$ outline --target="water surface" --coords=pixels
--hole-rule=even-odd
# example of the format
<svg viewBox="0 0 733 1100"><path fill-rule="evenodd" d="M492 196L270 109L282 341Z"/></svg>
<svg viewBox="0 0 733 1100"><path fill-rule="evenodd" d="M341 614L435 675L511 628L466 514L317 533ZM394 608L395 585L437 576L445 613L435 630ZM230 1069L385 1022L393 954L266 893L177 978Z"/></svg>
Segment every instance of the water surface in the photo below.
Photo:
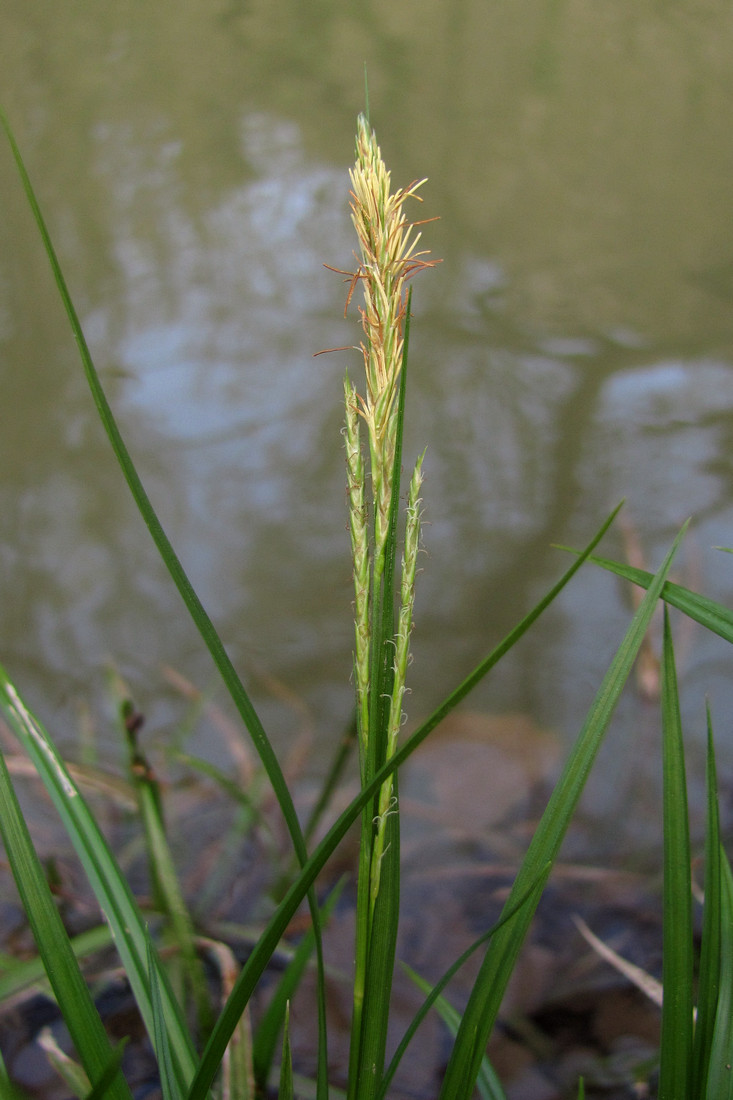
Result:
<svg viewBox="0 0 733 1100"><path fill-rule="evenodd" d="M556 0L371 3L226 3L58 5L8 0L5 10L0 86L110 399L161 518L283 754L309 714L316 734L315 770L351 713L351 599L341 434L341 378L359 371L357 353L312 357L320 349L358 343L357 313L343 319L345 286L322 265L353 266L347 175L367 61L372 119L396 184L424 176L424 242L444 263L416 280L406 456L426 447L424 560L416 614L411 714L424 715L533 604L567 564L553 543L582 544L623 496L629 528L654 567L687 515L695 519L676 575L725 602L731 598L731 559L711 548L732 543L733 179L733 14L728 4L690 0L670 5L629 0L599 6ZM3 393L0 444L0 658L62 744L76 740L83 702L112 755L116 752L104 676L110 660L127 677L154 739L170 738L182 707L160 672L168 664L202 687L216 689L209 661L159 563L105 443L8 151L0 150L0 346ZM476 711L522 714L570 744L628 619L630 597L617 583L589 568L471 702ZM628 691L593 788L592 811L603 825L627 797L647 808L650 836L658 830L656 716L635 691ZM692 744L701 745L705 692L719 718L721 765L729 771L730 658L725 645L693 629L679 638L685 717ZM605 548L625 552L620 533Z"/></svg>

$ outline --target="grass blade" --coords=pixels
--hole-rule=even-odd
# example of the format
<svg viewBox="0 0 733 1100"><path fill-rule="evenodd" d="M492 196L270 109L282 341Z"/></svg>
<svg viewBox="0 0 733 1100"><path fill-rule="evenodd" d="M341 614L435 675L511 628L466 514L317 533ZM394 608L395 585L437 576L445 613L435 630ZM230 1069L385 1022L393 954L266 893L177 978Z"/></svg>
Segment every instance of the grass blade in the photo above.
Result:
<svg viewBox="0 0 733 1100"><path fill-rule="evenodd" d="M693 1008L693 938L689 827L683 744L674 655L668 610L665 605L661 689L662 694L664 841L663 995L658 1096L662 1100L689 1100L692 1073Z"/></svg>
<svg viewBox="0 0 733 1100"><path fill-rule="evenodd" d="M8 858L24 908L56 999L62 1012L77 1053L92 1085L98 1083L105 1075L114 1053L75 957L34 847L11 782L4 756L0 753L0 829ZM121 1074L116 1072L107 1089L111 1100L131 1100L131 1094Z"/></svg>
<svg viewBox="0 0 733 1100"><path fill-rule="evenodd" d="M486 1055L482 1059L477 1078L476 1086L482 1100L506 1100L505 1094L498 1078ZM458 1012L441 994L433 999L436 1010L451 1034L455 1037L458 1031L461 1017ZM431 992L430 985L410 968L406 967L406 971L416 985L425 993Z"/></svg>
<svg viewBox="0 0 733 1100"><path fill-rule="evenodd" d="M707 1085L705 1096L708 1100L731 1100L733 1096L733 1073L731 1066L733 1059L733 877L728 859L721 847L720 852L721 882L720 903L720 925L721 929L720 946L719 986L715 1021L708 1063Z"/></svg>
<svg viewBox="0 0 733 1100"><path fill-rule="evenodd" d="M104 1098L109 1098L109 1088L121 1064L127 1039L123 1039L114 1050L112 1059L101 1079L86 1096L85 1100L104 1100ZM4 1095L0 1089L0 1097Z"/></svg>
<svg viewBox="0 0 733 1100"><path fill-rule="evenodd" d="M263 1092L266 1087L273 1062L278 1039L288 1012L288 1007L296 992L314 949L314 937L312 927L301 940L292 959L286 968L284 973L257 1028L252 1055L256 1081ZM321 910L322 920L325 925L342 894L347 878L342 878L331 892Z"/></svg>
<svg viewBox="0 0 733 1100"><path fill-rule="evenodd" d="M0 709L31 758L61 818L115 939L116 946L149 1035L154 1039L155 1029L148 966L149 936L133 896L93 817L44 729L26 707L4 671L0 666ZM196 1061L190 1037L156 954L154 954L159 981L159 994L165 1006L165 1018L176 1078L181 1088L186 1088L193 1077Z"/></svg>
<svg viewBox="0 0 733 1100"><path fill-rule="evenodd" d="M150 986L154 1028L154 1046L157 1056L163 1100L182 1100L182 1093L177 1082L164 1014L164 1010L156 963L152 951L152 944L148 940L148 971Z"/></svg>
<svg viewBox="0 0 733 1100"><path fill-rule="evenodd" d="M159 786L153 770L138 745L132 726L127 720L132 704L126 701L122 708L122 716L128 744L130 778L137 795L156 905L166 914L183 967L184 975L195 1006L197 1023L201 1034L208 1035L213 1023L211 1003L208 994L204 969L195 947L193 922L183 895L166 833ZM157 985L153 987L151 978L151 990L156 993Z"/></svg>
<svg viewBox="0 0 733 1100"><path fill-rule="evenodd" d="M292 1065L292 1061L289 1031L289 1004L286 1010L284 1026L282 1057L278 1094L278 1100L293 1100L294 1095Z"/></svg>
<svg viewBox="0 0 733 1100"><path fill-rule="evenodd" d="M707 706L707 821L705 851L704 905L699 970L697 1016L694 1035L692 1096L705 1097L719 992L721 948L721 843L716 771L711 714Z"/></svg>
<svg viewBox="0 0 733 1100"><path fill-rule="evenodd" d="M512 904L548 861L554 861L620 695L645 634L671 564L687 525L685 524L649 587L606 674L562 775L555 788L524 859L507 902ZM466 1008L441 1089L440 1100L469 1100L491 1029L534 911L534 906L528 905L518 912L512 921L492 939Z"/></svg>
<svg viewBox="0 0 733 1100"><path fill-rule="evenodd" d="M733 644L733 612L719 603L680 585L667 581L662 589L662 599L671 606L675 607L707 629ZM643 588L648 588L652 578L652 574L644 570L607 559L590 555L589 561Z"/></svg>
<svg viewBox="0 0 733 1100"><path fill-rule="evenodd" d="M432 988L423 982L410 967L403 963L403 968L416 983L427 992L427 997L411 1022L398 1046L382 1081L377 1100L385 1100L389 1086L404 1055L417 1030L452 978L478 948L492 937L535 892L538 899L542 893L552 866L548 864L538 881L533 884L525 896L519 899L516 907L504 912L499 921L483 934L459 956ZM481 1070L480 1070L478 1086L481 1090Z"/></svg>

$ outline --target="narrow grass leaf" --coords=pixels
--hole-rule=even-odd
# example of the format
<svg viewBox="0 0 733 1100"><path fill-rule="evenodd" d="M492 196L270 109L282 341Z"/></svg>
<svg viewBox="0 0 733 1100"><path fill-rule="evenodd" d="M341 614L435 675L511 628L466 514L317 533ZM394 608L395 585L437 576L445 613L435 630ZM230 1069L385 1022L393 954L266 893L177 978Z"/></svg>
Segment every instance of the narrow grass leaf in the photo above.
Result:
<svg viewBox="0 0 733 1100"><path fill-rule="evenodd" d="M256 1081L263 1090L267 1084L274 1058L278 1038L283 1028L289 1004L294 998L314 949L315 942L312 927L302 938L275 991L266 1010L257 1027L253 1048L253 1061ZM337 884L321 908L322 921L325 926L342 893L347 880L344 876Z"/></svg>
<svg viewBox="0 0 733 1100"><path fill-rule="evenodd" d="M506 1096L499 1080L487 1056L483 1056L476 1083L477 1089L482 1100L506 1100ZM434 998L434 1005L437 1012L451 1034L455 1037L458 1031L461 1017L459 1013L441 994ZM405 966L406 971L416 985L425 993L431 993L431 985L409 967Z"/></svg>
<svg viewBox="0 0 733 1100"><path fill-rule="evenodd" d="M182 1092L177 1082L164 1014L164 1008L158 976L158 970L151 943L148 939L148 967L154 1027L154 1047L156 1051L163 1100L182 1100Z"/></svg>
<svg viewBox="0 0 733 1100"><path fill-rule="evenodd" d="M720 908L721 924L719 986L715 1022L710 1052L705 1096L707 1100L730 1100L733 1096L733 877L727 857L721 847L720 851L721 881Z"/></svg>
<svg viewBox="0 0 733 1100"><path fill-rule="evenodd" d="M352 1094L360 1100L373 1100L377 1093L383 1075L396 948L397 929L399 916L400 864L400 838L398 810L394 808L387 817L385 849L381 857L380 888L374 904L369 927L369 947L363 1010L359 1064L357 1075L358 1089ZM393 797L397 798L395 774L393 781L395 785Z"/></svg>
<svg viewBox="0 0 733 1100"><path fill-rule="evenodd" d="M278 1095L278 1100L293 1100L294 1094L292 1066L292 1057L290 1044L289 1025L289 1004L286 1011L284 1026L282 1057Z"/></svg>
<svg viewBox="0 0 733 1100"><path fill-rule="evenodd" d="M152 770L145 757L131 740L129 744L131 780L137 793L151 876L156 893L161 896L155 900L169 919L174 941L183 963L185 978L190 990L196 1010L197 1023L202 1034L207 1036L213 1024L211 1004L208 994L204 969L195 947L193 923L181 889L165 830L159 786Z"/></svg>
<svg viewBox="0 0 733 1100"><path fill-rule="evenodd" d="M664 846L663 941L663 995L658 1095L661 1100L689 1100L692 1074L693 1010L693 939L689 825L683 744L675 662L668 610L665 605L662 664L661 695L663 741L663 824Z"/></svg>
<svg viewBox="0 0 733 1100"><path fill-rule="evenodd" d="M127 1037L116 1046L109 1064L99 1081L86 1096L84 1100L104 1100L109 1097L109 1089L121 1065L124 1051L128 1041Z"/></svg>
<svg viewBox="0 0 733 1100"><path fill-rule="evenodd" d="M252 738L282 811L299 863L304 864L307 852L299 822L279 761L247 692L230 659L218 633L192 585L159 520L121 435L97 372L60 264L21 154L6 116L0 108L0 121L7 135L19 174L51 267L78 349L87 380L100 418L130 491L160 555L191 617L203 639L229 693ZM325 979L317 904L314 895L309 895L309 904L316 933L316 952L318 965L319 1063L318 1071L319 1097L327 1096L327 1072L325 994Z"/></svg>
<svg viewBox="0 0 733 1100"><path fill-rule="evenodd" d="M211 1084L229 1038L289 923L310 887L354 822L386 778L400 767L455 706L459 704L526 632L562 591L581 567L604 536L620 509L620 504L607 518L582 552L560 579L538 603L405 742L341 814L303 867L281 902L247 960L207 1045L187 1100L202 1100Z"/></svg>
<svg viewBox="0 0 733 1100"><path fill-rule="evenodd" d="M525 895L519 898L516 906L504 912L499 921L484 933L459 956L432 988L428 989L428 995L406 1030L384 1075L377 1100L385 1100L389 1086L406 1051L422 1022L452 978L471 956L514 916L515 912L535 894L540 898L551 869L549 862L536 882L532 884ZM413 977L414 973L404 962L402 966L409 976Z"/></svg>
<svg viewBox="0 0 733 1100"><path fill-rule="evenodd" d="M90 1082L94 1085L103 1076L113 1056L113 1051L70 944L20 808L6 765L4 756L0 753L0 831L14 878L45 969L77 1052ZM109 1087L110 1100L131 1100L131 1093L119 1072Z"/></svg>
<svg viewBox="0 0 733 1100"><path fill-rule="evenodd" d="M642 642L673 559L686 528L685 524L649 587L607 672L564 770L534 835L507 902L513 904L546 863L555 859L622 690ZM469 1100L496 1015L534 912L534 906L527 905L492 939L466 1008L441 1089L440 1100Z"/></svg>
<svg viewBox="0 0 733 1100"><path fill-rule="evenodd" d="M26 707L4 671L0 666L0 709L31 758L60 816L114 937L115 944L149 1035L154 1038L154 1025L148 969L148 954L150 938L130 889L94 819L45 730ZM165 1018L178 1083L183 1089L193 1077L196 1061L191 1039L156 955L161 1000L165 1003Z"/></svg>
<svg viewBox="0 0 733 1100"><path fill-rule="evenodd" d="M671 606L676 608L706 628L729 642L733 642L733 611L713 600L676 583L666 581L662 591L662 599ZM589 561L643 588L648 588L653 576L647 571L607 559L590 555Z"/></svg>
<svg viewBox="0 0 733 1100"><path fill-rule="evenodd" d="M354 1093L358 1079L361 1054L361 1044L364 991L368 974L369 932L371 917L370 893L373 838L374 805L380 788L375 778L370 781L367 774L368 763L362 778L362 795L358 800L361 813L357 870L357 890L355 920L355 944L354 977L352 984L352 1011L350 1035L347 1100L355 1100Z"/></svg>
<svg viewBox="0 0 733 1100"><path fill-rule="evenodd" d="M705 1097L719 993L721 948L721 842L716 769L711 712L707 705L707 761L706 772L707 806L703 919L700 953L697 1014L694 1037L692 1096L698 1098Z"/></svg>

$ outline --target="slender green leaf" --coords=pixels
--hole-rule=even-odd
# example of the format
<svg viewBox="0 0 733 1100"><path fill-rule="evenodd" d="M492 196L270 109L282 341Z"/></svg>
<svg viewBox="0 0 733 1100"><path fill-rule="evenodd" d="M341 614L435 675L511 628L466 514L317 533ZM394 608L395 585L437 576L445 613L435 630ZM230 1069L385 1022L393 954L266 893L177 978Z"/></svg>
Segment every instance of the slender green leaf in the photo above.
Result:
<svg viewBox="0 0 733 1100"><path fill-rule="evenodd" d="M312 927L302 938L277 987L257 1027L253 1050L253 1061L256 1080L263 1090L269 1078L278 1039L283 1027L288 1005L295 995L314 949L314 937ZM322 923L326 924L343 891L346 881L345 876L337 884L321 909Z"/></svg>
<svg viewBox="0 0 733 1100"><path fill-rule="evenodd" d="M156 900L169 919L174 941L184 965L184 971L196 1009L197 1020L200 1031L207 1036L213 1024L212 1012L203 965L196 951L193 923L182 892L166 834L158 782L145 756L128 732L128 746L130 754L130 778L137 795Z"/></svg>
<svg viewBox="0 0 733 1100"><path fill-rule="evenodd" d="M154 1025L154 1046L156 1050L163 1100L182 1100L182 1093L177 1082L169 1040L168 1029L166 1025L156 962L152 952L152 943L148 939L148 969Z"/></svg>
<svg viewBox="0 0 733 1100"><path fill-rule="evenodd" d="M711 713L707 705L707 824L706 833L703 923L700 954L697 1015L694 1034L694 1058L692 1097L705 1098L719 990L721 949L721 843L716 768Z"/></svg>
<svg viewBox="0 0 733 1100"><path fill-rule="evenodd" d="M482 1100L507 1100L499 1079L485 1054L482 1060L477 1079L477 1088ZM435 1008L451 1034L455 1037L458 1031L461 1017L457 1011L441 994L434 998ZM416 985L425 993L432 993L430 984L409 967L405 966L406 971Z"/></svg>
<svg viewBox="0 0 733 1100"><path fill-rule="evenodd" d="M282 1057L278 1095L278 1100L293 1100L294 1095L291 1051L289 1029L289 1004L285 1014Z"/></svg>
<svg viewBox="0 0 733 1100"><path fill-rule="evenodd" d="M3 755L0 753L0 830L14 878L45 969L77 1052L91 1084L96 1084L105 1073L114 1054L70 944L20 808ZM117 1073L109 1087L109 1096L115 1100L131 1100L131 1094L121 1074Z"/></svg>
<svg viewBox="0 0 733 1100"><path fill-rule="evenodd" d="M43 727L26 707L4 671L0 666L0 709L31 758L62 820L112 932L116 946L149 1035L154 1039L154 1021L148 972L148 950L150 938L130 889L84 800ZM185 1089L193 1076L196 1062L191 1039L160 963L156 961L161 998L165 1006L165 1018L178 1084Z"/></svg>
<svg viewBox="0 0 733 1100"><path fill-rule="evenodd" d="M662 599L668 604L678 609L691 618L729 642L733 642L733 611L711 599L680 585L667 581L662 589ZM589 561L643 588L648 588L653 575L644 570L607 559L590 555Z"/></svg>
<svg viewBox="0 0 733 1100"><path fill-rule="evenodd" d="M383 1074L390 1011L392 983L395 960L397 930L399 915L400 863L400 836L398 811L396 807L387 818L385 849L381 856L380 887L374 903L369 926L369 947L362 1020L359 1067L356 1080L359 1088L352 1094L360 1100L374 1100Z"/></svg>
<svg viewBox="0 0 733 1100"><path fill-rule="evenodd" d="M549 862L536 882L532 884L525 895L519 898L515 907L504 911L499 921L483 934L460 955L431 989L422 1005L411 1021L393 1056L389 1066L382 1080L377 1100L385 1100L389 1087L404 1054L422 1022L437 999L453 977L478 948L489 940L500 928L504 926L529 899L535 893L538 899L542 893L551 869ZM411 977L414 973L404 962L403 967Z"/></svg>
<svg viewBox="0 0 733 1100"><path fill-rule="evenodd" d="M128 1041L126 1036L117 1046L114 1050L112 1058L107 1068L97 1084L91 1090L84 1099L86 1100L109 1100L109 1089L112 1082L121 1065L124 1051ZM0 1090L0 1097L4 1095Z"/></svg>
<svg viewBox="0 0 733 1100"><path fill-rule="evenodd" d="M664 871L663 966L663 997L658 1095L661 1100L689 1100L692 1075L693 1009L693 939L689 825L683 744L674 654L668 609L665 605L661 693L663 739Z"/></svg>
<svg viewBox="0 0 733 1100"><path fill-rule="evenodd" d="M606 674L562 775L555 788L527 852L507 902L512 904L548 861L554 861L608 726L612 714L642 642L671 564L687 525L681 531L649 587ZM534 908L528 905L519 911L511 922L492 939L466 1008L441 1089L440 1100L469 1100L488 1039L506 987L530 923Z"/></svg>
<svg viewBox="0 0 733 1100"><path fill-rule="evenodd" d="M720 853L721 875L721 923L719 985L715 1022L710 1051L705 1100L730 1100L733 1096L733 877L728 859L721 847Z"/></svg>
<svg viewBox="0 0 733 1100"><path fill-rule="evenodd" d="M620 504L604 522L587 546L560 579L540 601L406 741L342 813L313 853L284 897L245 964L234 988L208 1042L187 1100L203 1100L213 1080L217 1067L238 1019L252 994L289 922L304 898L307 891L351 826L385 779L400 767L455 706L459 704L526 632L566 586L605 534L619 511Z"/></svg>

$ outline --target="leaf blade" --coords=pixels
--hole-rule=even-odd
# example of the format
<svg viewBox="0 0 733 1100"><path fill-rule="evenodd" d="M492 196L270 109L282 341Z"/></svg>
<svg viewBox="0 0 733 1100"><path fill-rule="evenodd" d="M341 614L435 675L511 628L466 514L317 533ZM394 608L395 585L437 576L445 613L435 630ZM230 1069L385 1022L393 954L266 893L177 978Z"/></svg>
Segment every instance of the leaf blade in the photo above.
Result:
<svg viewBox="0 0 733 1100"><path fill-rule="evenodd" d="M688 1100L692 1075L693 1011L693 942L689 823L683 742L675 663L668 609L665 605L661 690L663 745L663 813L664 861L663 914L663 995L661 1032L659 1094L660 1100Z"/></svg>
<svg viewBox="0 0 733 1100"><path fill-rule="evenodd" d="M697 1016L694 1034L693 1067L693 1096L705 1097L719 992L721 948L721 842L716 770L711 713L709 703L706 709L707 723L707 755L706 772L707 806L703 919L700 954Z"/></svg>

